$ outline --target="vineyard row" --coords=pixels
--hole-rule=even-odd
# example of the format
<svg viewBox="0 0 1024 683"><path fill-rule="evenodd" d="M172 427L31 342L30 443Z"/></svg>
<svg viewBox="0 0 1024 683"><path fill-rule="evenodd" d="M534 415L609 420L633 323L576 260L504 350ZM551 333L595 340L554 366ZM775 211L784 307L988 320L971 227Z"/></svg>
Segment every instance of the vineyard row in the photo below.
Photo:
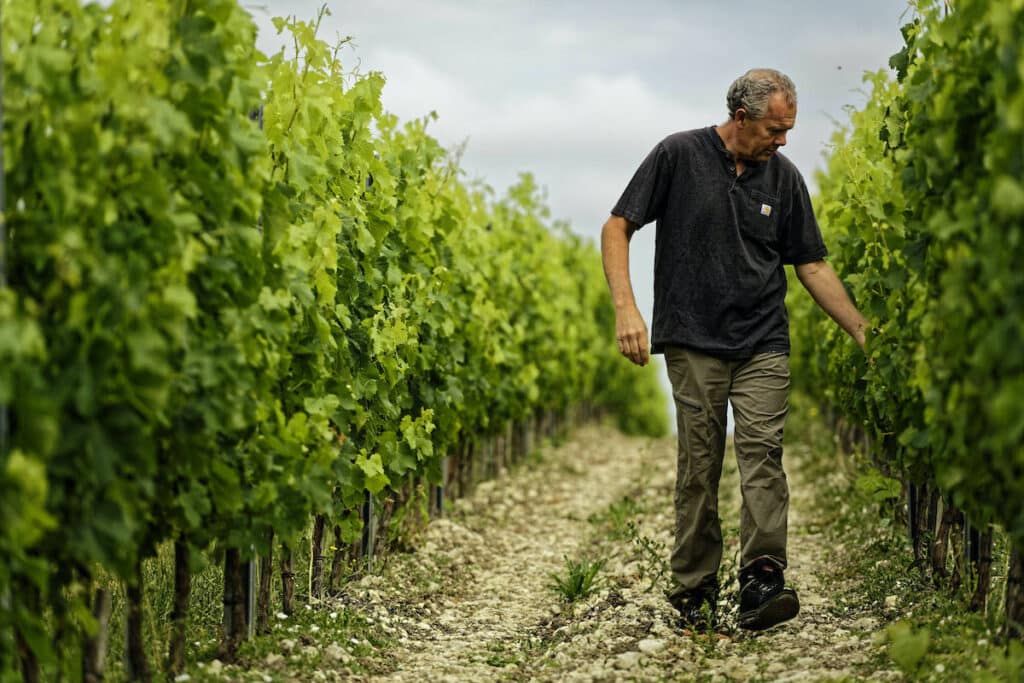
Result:
<svg viewBox="0 0 1024 683"><path fill-rule="evenodd" d="M917 16L903 28L906 46L889 61L897 75L869 74L870 98L863 110L853 113L850 128L837 134L827 169L819 178L818 213L837 264L858 305L878 325L866 343L867 359L804 300L792 299L795 377L829 411L862 429L876 465L909 492L910 521L917 550L925 536L936 540L935 576L947 577L946 548L951 520L965 515L977 529L996 523L1005 530L1012 544L1006 601L1007 630L1019 637L1024 631L1024 413L1024 354L1020 353L1024 322L1024 163L1024 4L961 0L950 3L919 2ZM982 533L975 552L981 564L992 537Z"/></svg>
<svg viewBox="0 0 1024 683"><path fill-rule="evenodd" d="M668 427L655 375L635 372L610 343L615 323L596 250L549 217L540 189L527 174L500 199L485 185L467 181L456 160L426 133L430 117L402 125L380 107L384 76L343 70L344 47L317 39L319 21L275 20L294 48L264 57L255 49L255 24L235 0L117 0L104 6L69 0L2 0L4 286L0 297L0 677L82 679L83 642L97 630L92 591L100 573L126 581L130 602L140 603L140 562L170 542L194 551L215 547L225 552L227 568L298 538L316 515L346 543L360 539L366 495L387 498L416 482L441 483L443 458L468 443L485 441L538 414L561 413L585 404L615 414L628 431L658 433Z"/></svg>

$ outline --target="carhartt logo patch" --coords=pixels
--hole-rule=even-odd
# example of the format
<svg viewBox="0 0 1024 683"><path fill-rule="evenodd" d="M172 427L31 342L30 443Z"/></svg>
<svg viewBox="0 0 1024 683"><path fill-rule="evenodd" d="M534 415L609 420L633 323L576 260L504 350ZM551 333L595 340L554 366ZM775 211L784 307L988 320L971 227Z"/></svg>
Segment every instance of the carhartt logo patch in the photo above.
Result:
<svg viewBox="0 0 1024 683"><path fill-rule="evenodd" d="M770 216L772 211L772 207L767 204L762 204L760 211L761 215L766 216Z"/></svg>

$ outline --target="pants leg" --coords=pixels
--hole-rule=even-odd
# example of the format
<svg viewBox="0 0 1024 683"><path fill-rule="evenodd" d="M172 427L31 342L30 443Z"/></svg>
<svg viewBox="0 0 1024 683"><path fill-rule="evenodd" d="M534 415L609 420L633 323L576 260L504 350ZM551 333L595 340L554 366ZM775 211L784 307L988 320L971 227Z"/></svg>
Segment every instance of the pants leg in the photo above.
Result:
<svg viewBox="0 0 1024 683"><path fill-rule="evenodd" d="M728 363L693 351L677 348L668 348L665 356L676 406L678 435L677 478L674 498L675 508L675 541L670 560L674 586L669 599L677 598L695 589L717 583L717 575L722 555L722 537L718 512L718 490L723 461L726 437L726 415L730 381Z"/></svg>
<svg viewBox="0 0 1024 683"><path fill-rule="evenodd" d="M790 382L788 356L780 353L761 354L736 366L733 373L731 399L735 421L734 441L741 484L742 500L740 527L741 552L740 565L743 570L759 557L770 557L785 569L789 494L787 479L782 465L784 424L788 408L788 393Z"/></svg>

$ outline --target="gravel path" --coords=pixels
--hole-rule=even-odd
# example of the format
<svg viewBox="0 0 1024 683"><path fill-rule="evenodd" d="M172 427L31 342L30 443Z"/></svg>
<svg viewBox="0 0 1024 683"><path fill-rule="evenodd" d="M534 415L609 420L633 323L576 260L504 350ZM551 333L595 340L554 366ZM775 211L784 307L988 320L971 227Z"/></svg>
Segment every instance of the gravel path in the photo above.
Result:
<svg viewBox="0 0 1024 683"><path fill-rule="evenodd" d="M795 446L787 452L791 491L789 583L798 589L804 610L796 620L755 636L735 629L735 564L738 551L738 481L731 452L727 457L720 501L726 542L722 633L711 635L683 633L673 625L674 613L663 597L672 531L671 494L674 475L675 441L631 439L609 429L590 427L578 431L570 443L546 450L542 462L480 485L472 496L457 503L445 518L431 522L415 553L394 557L379 575L366 577L346 590L345 604L357 607L394 640L394 646L361 661L374 673L361 680L400 681L739 681L898 680L898 672L870 668L880 647L872 635L884 626L871 616L837 617L830 594L825 542L809 502L810 484L802 479ZM605 558L596 592L570 606L550 588L552 574L565 575L565 558Z"/></svg>

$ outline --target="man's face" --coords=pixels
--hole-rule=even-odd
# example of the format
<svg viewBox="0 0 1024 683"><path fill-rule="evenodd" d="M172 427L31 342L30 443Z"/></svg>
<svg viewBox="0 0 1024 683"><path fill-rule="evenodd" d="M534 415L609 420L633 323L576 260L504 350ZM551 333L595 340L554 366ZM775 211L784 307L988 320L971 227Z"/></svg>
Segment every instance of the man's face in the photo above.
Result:
<svg viewBox="0 0 1024 683"><path fill-rule="evenodd" d="M764 118L752 119L744 114L739 130L738 144L740 157L749 160L766 161L781 147L786 144L786 134L795 126L796 107L789 105L782 93L773 93L770 97Z"/></svg>

